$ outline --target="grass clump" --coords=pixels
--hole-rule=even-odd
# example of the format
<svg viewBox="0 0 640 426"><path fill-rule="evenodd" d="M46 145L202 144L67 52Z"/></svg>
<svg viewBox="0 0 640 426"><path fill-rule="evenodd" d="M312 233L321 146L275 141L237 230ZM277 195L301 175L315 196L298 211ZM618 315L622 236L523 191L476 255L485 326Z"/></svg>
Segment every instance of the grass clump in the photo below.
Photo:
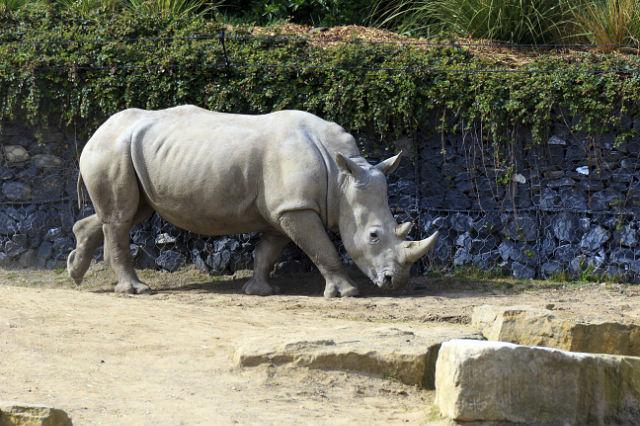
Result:
<svg viewBox="0 0 640 426"><path fill-rule="evenodd" d="M592 43L606 52L622 46L637 46L640 39L640 0L395 0L379 0L374 8L370 18L373 24L411 35L426 36L440 35L468 37L526 44L563 43Z"/></svg>
<svg viewBox="0 0 640 426"><path fill-rule="evenodd" d="M597 45L602 51L610 51L622 46L637 46L640 40L640 0L598 0L589 2L585 5L574 9L574 15L577 27L581 29L583 34L591 43Z"/></svg>
<svg viewBox="0 0 640 426"><path fill-rule="evenodd" d="M396 29L401 32L413 35L423 35L444 34L521 43L546 43L558 41L562 37L562 33L570 15L570 9L563 0L401 0L393 4L379 2L374 11L380 16L372 16L372 21L380 25Z"/></svg>
<svg viewBox="0 0 640 426"><path fill-rule="evenodd" d="M180 20L204 15L215 10L217 4L204 0L123 0L124 6L133 12L146 18L158 18L164 20Z"/></svg>

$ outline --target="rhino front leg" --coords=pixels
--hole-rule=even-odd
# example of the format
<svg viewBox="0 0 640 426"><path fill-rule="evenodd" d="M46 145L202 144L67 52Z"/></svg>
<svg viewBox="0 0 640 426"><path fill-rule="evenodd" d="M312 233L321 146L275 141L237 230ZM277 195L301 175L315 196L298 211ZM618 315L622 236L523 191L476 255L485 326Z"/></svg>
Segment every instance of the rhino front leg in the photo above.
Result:
<svg viewBox="0 0 640 426"><path fill-rule="evenodd" d="M338 296L346 297L358 295L358 291L346 274L336 250L328 236L321 220L317 213L309 210L287 212L281 215L280 225L289 238L304 251L319 269L326 281L324 296L328 298Z"/></svg>
<svg viewBox="0 0 640 426"><path fill-rule="evenodd" d="M273 294L275 290L268 283L269 274L273 268L275 262L283 249L291 240L283 234L265 233L262 237L260 242L257 247L254 254L254 272L253 277L244 284L243 290L246 294L253 295L259 295L263 296Z"/></svg>

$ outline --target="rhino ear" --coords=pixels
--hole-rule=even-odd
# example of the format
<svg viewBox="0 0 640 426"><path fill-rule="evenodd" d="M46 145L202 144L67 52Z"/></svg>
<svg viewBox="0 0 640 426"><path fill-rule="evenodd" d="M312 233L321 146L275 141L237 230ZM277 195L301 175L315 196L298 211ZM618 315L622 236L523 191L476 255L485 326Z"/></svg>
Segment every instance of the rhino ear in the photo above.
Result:
<svg viewBox="0 0 640 426"><path fill-rule="evenodd" d="M336 153L336 162L341 171L348 174L352 176L357 180L362 180L366 174L366 170L349 158L340 153Z"/></svg>
<svg viewBox="0 0 640 426"><path fill-rule="evenodd" d="M406 239L407 236L411 230L413 226L412 222L406 222L396 226L395 232L397 237L402 240Z"/></svg>
<svg viewBox="0 0 640 426"><path fill-rule="evenodd" d="M374 167L386 175L394 172L397 168L399 166L402 154L402 150L395 156L387 159L381 162Z"/></svg>

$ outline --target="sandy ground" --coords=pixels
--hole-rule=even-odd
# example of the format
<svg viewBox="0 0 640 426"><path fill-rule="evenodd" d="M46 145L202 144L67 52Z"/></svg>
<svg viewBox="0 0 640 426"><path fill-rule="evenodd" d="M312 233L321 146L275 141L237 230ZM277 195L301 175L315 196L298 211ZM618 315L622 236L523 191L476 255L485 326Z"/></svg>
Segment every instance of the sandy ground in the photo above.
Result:
<svg viewBox="0 0 640 426"><path fill-rule="evenodd" d="M243 277L213 279L189 269L176 273L144 272L143 277L159 291L152 296L120 296L109 292L113 278L100 264L91 269L86 284L76 290L62 272L0 271L0 399L47 404L65 409L78 425L312 424L433 424L439 419L432 404L433 392L403 385L392 380L351 373L268 366L240 369L233 363L233 353L240 343L265 334L308 333L345 326L375 327L381 323L396 324L405 328L429 328L446 322L466 330L473 307L480 304L523 305L551 308L560 315L589 319L612 319L625 322L640 322L640 287L613 284L547 285L492 282L457 282L450 280L414 280L412 289L393 295L382 294L363 284L365 297L353 299L322 299L322 280L312 275L278 280L284 294L262 298L240 294Z"/></svg>

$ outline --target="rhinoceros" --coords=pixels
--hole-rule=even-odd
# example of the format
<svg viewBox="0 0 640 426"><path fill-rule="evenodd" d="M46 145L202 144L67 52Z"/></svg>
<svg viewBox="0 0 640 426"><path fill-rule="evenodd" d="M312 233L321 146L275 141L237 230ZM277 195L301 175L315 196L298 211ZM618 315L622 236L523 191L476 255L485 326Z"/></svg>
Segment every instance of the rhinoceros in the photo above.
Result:
<svg viewBox="0 0 640 426"><path fill-rule="evenodd" d="M388 205L386 174L393 172L399 164L400 154L372 166L360 154L353 137L338 125L302 111L289 110L260 115L245 115L214 112L194 106L187 105L156 111L128 109L115 114L99 127L83 149L79 162L78 194L80 198L83 181L96 213L74 223L73 230L78 243L67 259L68 274L79 284L90 264L94 251L104 242L104 257L117 276L116 292L145 293L151 289L136 276L129 250L129 231L132 226L145 220L155 212L176 226L195 233L211 236L252 232L263 233L254 254L254 275L242 286L245 294L268 295L274 292L268 277L282 249L291 241L300 247L316 265L326 281L324 296L354 296L359 292L346 273L326 230L338 231L346 249L358 267L380 288L399 287L407 282L411 265L428 252L437 239L437 233L421 241L404 241L412 223L396 224Z"/></svg>

